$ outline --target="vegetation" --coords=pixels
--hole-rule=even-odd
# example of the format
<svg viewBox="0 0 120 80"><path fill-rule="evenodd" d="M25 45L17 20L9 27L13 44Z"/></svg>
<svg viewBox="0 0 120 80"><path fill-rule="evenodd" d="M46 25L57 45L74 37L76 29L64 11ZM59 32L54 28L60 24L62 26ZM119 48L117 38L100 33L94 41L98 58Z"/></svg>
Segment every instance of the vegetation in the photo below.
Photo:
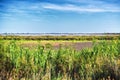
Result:
<svg viewBox="0 0 120 80"><path fill-rule="evenodd" d="M106 80L120 80L120 41L118 40L107 41L93 42L93 47L91 48L86 48L79 51L76 50L70 47L71 48L63 48L61 44L61 47L58 49L53 49L51 45L50 44L46 44L45 46L38 44L39 45L35 48L31 49L20 45L22 43L16 43L16 40L8 41L1 40L0 43L0 79L3 80L10 80L8 79L17 80Z"/></svg>
<svg viewBox="0 0 120 80"><path fill-rule="evenodd" d="M0 39L3 40L74 40L81 41L88 40L86 41L99 40L120 40L120 35L116 35L112 36L113 35L109 36L111 35L107 36L108 35L102 36L14 36L10 35L12 36L0 36Z"/></svg>

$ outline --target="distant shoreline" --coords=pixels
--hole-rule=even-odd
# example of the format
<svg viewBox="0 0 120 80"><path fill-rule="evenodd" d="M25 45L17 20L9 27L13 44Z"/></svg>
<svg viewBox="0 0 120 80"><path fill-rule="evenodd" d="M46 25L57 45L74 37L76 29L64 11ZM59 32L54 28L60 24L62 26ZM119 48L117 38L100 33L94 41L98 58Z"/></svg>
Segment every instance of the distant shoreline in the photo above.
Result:
<svg viewBox="0 0 120 80"><path fill-rule="evenodd" d="M1 36L116 36L120 35L120 33L0 33Z"/></svg>

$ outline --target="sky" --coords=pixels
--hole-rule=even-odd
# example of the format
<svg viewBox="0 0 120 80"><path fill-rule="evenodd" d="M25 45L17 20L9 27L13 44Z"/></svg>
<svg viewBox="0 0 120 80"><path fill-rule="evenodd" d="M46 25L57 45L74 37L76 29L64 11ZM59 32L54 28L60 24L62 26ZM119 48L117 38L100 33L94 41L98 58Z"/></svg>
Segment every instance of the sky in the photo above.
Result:
<svg viewBox="0 0 120 80"><path fill-rule="evenodd" d="M120 0L0 0L0 33L119 33L120 31Z"/></svg>

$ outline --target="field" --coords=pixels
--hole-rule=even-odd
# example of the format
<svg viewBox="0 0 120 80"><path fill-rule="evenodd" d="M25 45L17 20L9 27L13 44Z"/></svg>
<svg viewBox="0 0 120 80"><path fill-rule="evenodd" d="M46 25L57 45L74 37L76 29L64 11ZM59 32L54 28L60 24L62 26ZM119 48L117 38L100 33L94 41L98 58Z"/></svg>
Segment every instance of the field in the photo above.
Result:
<svg viewBox="0 0 120 80"><path fill-rule="evenodd" d="M118 36L97 36L77 37L69 36L55 37L49 36L45 37L30 37L32 36L27 37L21 36L0 36L0 80L120 80L120 37Z"/></svg>

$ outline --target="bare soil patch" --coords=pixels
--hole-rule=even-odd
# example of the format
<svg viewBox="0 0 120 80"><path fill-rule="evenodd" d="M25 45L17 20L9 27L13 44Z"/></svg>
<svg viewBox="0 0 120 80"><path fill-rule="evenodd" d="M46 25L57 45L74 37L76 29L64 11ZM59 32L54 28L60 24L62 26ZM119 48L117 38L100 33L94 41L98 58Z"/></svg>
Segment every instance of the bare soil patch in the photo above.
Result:
<svg viewBox="0 0 120 80"><path fill-rule="evenodd" d="M77 50L80 50L84 48L91 48L92 46L92 42L67 42L69 41L63 42L56 42L58 41L53 42L49 41L50 42L39 42L41 43L33 42L25 42L20 44L24 47L32 48L36 48L39 44L45 46L49 44L55 49L59 49L61 46L64 47L71 47Z"/></svg>

